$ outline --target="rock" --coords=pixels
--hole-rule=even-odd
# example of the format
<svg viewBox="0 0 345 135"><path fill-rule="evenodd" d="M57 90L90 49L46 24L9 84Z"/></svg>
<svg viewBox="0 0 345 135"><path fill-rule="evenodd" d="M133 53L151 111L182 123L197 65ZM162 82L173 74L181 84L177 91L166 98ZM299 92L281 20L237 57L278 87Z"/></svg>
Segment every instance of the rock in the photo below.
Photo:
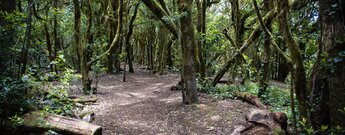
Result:
<svg viewBox="0 0 345 135"><path fill-rule="evenodd" d="M218 115L214 116L210 118L214 121L217 121L221 120L221 117Z"/></svg>
<svg viewBox="0 0 345 135"><path fill-rule="evenodd" d="M213 131L215 128L211 126L210 127L209 126L207 130L209 131Z"/></svg>

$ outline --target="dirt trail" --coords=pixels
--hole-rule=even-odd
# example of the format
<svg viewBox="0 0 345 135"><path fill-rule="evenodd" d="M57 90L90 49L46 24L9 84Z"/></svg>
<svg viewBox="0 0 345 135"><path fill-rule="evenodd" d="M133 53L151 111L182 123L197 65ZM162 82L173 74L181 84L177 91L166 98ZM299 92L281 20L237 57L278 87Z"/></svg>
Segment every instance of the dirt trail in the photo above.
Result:
<svg viewBox="0 0 345 135"><path fill-rule="evenodd" d="M93 123L103 126L103 135L115 135L119 134L128 135L154 135L159 134L163 135L206 134L222 134L226 135L231 133L236 125L245 123L244 115L252 106L237 100L215 100L204 94L199 94L202 103L195 105L182 105L181 91L170 91L170 87L178 82L180 77L176 74L158 75L149 75L147 71L143 70L136 70L135 74L127 74L127 82L123 83L121 74L113 75L105 75L100 77L97 95L98 100L96 104L87 106L86 109L96 113L96 118Z"/></svg>

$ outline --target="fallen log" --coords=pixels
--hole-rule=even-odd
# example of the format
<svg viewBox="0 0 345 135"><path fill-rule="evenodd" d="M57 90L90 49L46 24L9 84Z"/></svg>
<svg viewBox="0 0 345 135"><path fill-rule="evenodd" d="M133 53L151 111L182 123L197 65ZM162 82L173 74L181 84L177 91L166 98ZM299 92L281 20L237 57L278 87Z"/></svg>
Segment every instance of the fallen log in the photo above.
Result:
<svg viewBox="0 0 345 135"><path fill-rule="evenodd" d="M42 130L52 130L63 134L84 135L101 135L102 133L102 127L85 121L58 115L50 114L45 114L39 111L34 111L36 112L31 112L24 115L24 126L25 128L39 131Z"/></svg>
<svg viewBox="0 0 345 135"><path fill-rule="evenodd" d="M247 102L256 106L261 109L266 109L267 107L260 101L258 97L250 94L251 93L243 92L235 91L234 93L234 97L235 96L245 101L246 102Z"/></svg>

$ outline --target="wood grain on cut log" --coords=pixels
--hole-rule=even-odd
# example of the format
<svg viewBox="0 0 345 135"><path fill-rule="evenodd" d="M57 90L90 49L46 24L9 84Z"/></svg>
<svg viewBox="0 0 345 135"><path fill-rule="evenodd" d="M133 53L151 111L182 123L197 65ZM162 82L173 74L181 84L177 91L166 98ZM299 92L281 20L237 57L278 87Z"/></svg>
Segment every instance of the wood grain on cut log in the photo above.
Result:
<svg viewBox="0 0 345 135"><path fill-rule="evenodd" d="M102 130L101 126L89 123L85 121L67 117L51 114L45 114L41 112L37 111L35 111L24 115L24 127L26 128L38 130L52 130L66 134L85 135L100 135L102 134Z"/></svg>
<svg viewBox="0 0 345 135"><path fill-rule="evenodd" d="M250 94L251 93L243 92L236 91L235 90L234 95L237 97L245 101L245 102L249 102L249 103L254 105L261 109L266 109L267 107L260 101L258 97Z"/></svg>

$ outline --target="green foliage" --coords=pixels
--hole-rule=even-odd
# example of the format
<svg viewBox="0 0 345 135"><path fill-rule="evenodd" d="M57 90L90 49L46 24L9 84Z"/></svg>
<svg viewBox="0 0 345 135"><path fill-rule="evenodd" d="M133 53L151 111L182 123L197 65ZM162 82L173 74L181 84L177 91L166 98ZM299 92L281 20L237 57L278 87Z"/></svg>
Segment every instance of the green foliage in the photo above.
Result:
<svg viewBox="0 0 345 135"><path fill-rule="evenodd" d="M214 87L211 85L211 81L206 79L202 79L198 78L197 84L198 88L199 91L211 94L214 97L218 99L233 99L236 97L232 94L236 91L244 92L248 92L255 95L258 93L259 88L257 84L258 83L249 82L244 85L223 85Z"/></svg>
<svg viewBox="0 0 345 135"><path fill-rule="evenodd" d="M23 124L24 120L24 119L16 114L16 115L10 117L9 119L13 127L21 126Z"/></svg>
<svg viewBox="0 0 345 135"><path fill-rule="evenodd" d="M302 118L301 122L300 120L299 123L302 128L301 127L302 131L302 134L311 135L314 133L314 128L311 126L307 125L307 119L306 118Z"/></svg>
<svg viewBox="0 0 345 135"><path fill-rule="evenodd" d="M243 92L247 92L254 95L257 95L260 87L258 83L251 82L247 82L243 85L238 84L226 85L218 85L214 88L211 84L211 81L206 79L202 79L198 78L197 84L198 88L199 91L207 93L218 99L234 99L236 98L234 94L235 91ZM264 103L270 106L270 110L274 112L282 112L286 113L289 118L289 120L292 120L292 114L289 104L290 106L290 92L288 89L284 89L277 86L268 85L267 90L267 95L264 95L266 100L262 101Z"/></svg>
<svg viewBox="0 0 345 135"><path fill-rule="evenodd" d="M20 117L29 111L38 109L48 113L52 113L62 115L72 115L72 110L74 106L74 102L69 99L67 91L69 82L77 77L73 74L73 70L67 69L62 74L62 76L57 75L54 73L45 73L45 74L33 72L29 72L20 79L19 80L15 80L8 78L4 78L0 80L0 89L1 87L0 96L0 119L6 119L11 121L13 127L21 125L23 121ZM59 76L60 79L53 84L51 81L52 76ZM40 74L40 76L35 76L36 74Z"/></svg>
<svg viewBox="0 0 345 135"><path fill-rule="evenodd" d="M197 78L197 87L198 91L206 93L212 93L210 92L215 91L215 86L214 88L211 84L211 81L205 78L199 78L201 77Z"/></svg>
<svg viewBox="0 0 345 135"><path fill-rule="evenodd" d="M214 98L219 99L233 99L235 98L233 94L233 93L236 89L236 87L232 87L231 86L227 87L218 87L214 92L213 90L211 94Z"/></svg>
<svg viewBox="0 0 345 135"><path fill-rule="evenodd" d="M101 64L100 61L97 61L95 65L94 63L92 66L92 71L96 73L94 74L98 74L101 73L106 72L107 68L103 67L105 66Z"/></svg>
<svg viewBox="0 0 345 135"><path fill-rule="evenodd" d="M33 87L32 84L29 79L28 80L26 76L19 80L13 80L9 78L4 79L0 80L0 89L1 87L0 96L0 117L4 119L5 118L14 116L17 112L21 112L29 109L33 106L34 102L32 98L29 94L30 93L30 89Z"/></svg>
<svg viewBox="0 0 345 135"><path fill-rule="evenodd" d="M274 111L281 111L281 109L288 107L290 104L290 91L287 89L283 89L277 86L268 86L267 89L267 95L262 95L265 96L266 96L266 101L262 101L270 105L275 109L277 109Z"/></svg>
<svg viewBox="0 0 345 135"><path fill-rule="evenodd" d="M343 134L345 133L345 129L344 131L342 126L338 125L334 128L331 129L328 125L322 125L317 128L318 129L313 128L313 126L309 125L308 124L307 120L306 118L302 118L301 122L300 120L299 122L301 130L301 134L304 135L322 134L334 135Z"/></svg>

